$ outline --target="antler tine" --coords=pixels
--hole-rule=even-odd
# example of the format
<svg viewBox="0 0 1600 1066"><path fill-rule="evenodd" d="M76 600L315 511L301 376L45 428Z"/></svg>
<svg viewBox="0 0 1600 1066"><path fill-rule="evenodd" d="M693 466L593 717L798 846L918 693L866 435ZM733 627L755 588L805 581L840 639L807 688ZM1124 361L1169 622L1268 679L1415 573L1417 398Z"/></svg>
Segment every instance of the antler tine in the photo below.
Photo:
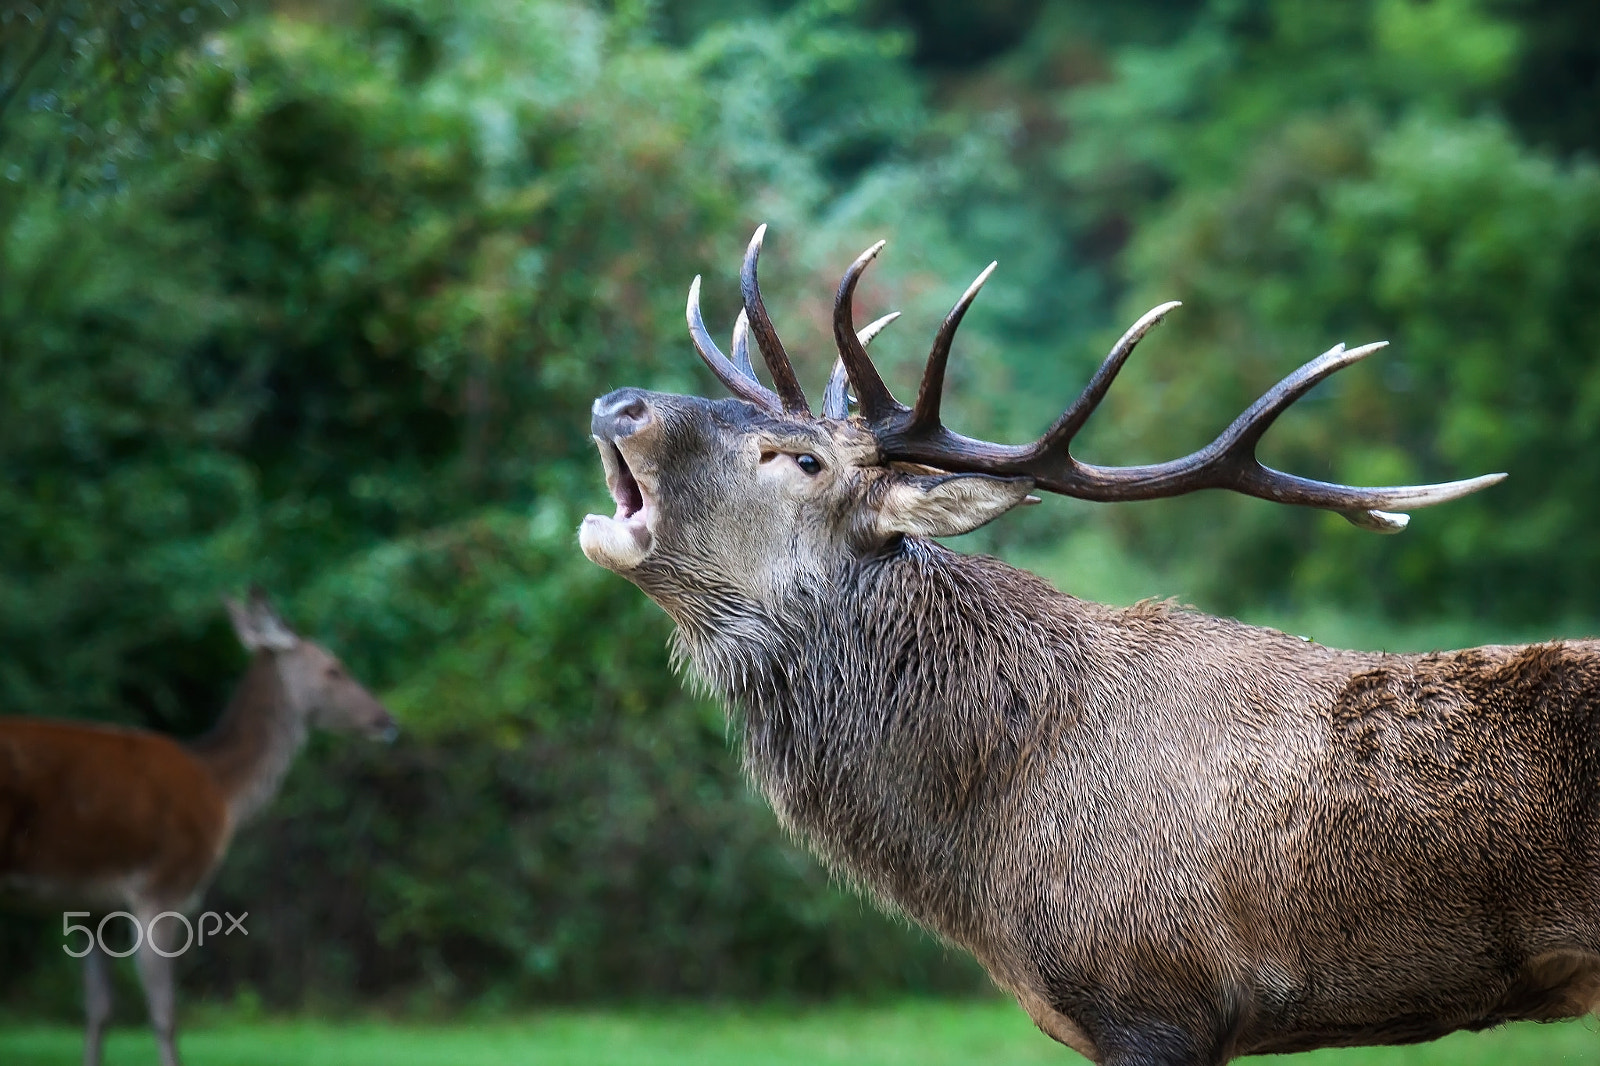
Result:
<svg viewBox="0 0 1600 1066"><path fill-rule="evenodd" d="M842 277L836 296L833 325L836 345L855 391L862 416L870 422L876 422L906 409L895 400L871 361L853 326L853 294L860 276L887 242L880 240L860 255Z"/></svg>
<svg viewBox="0 0 1600 1066"><path fill-rule="evenodd" d="M700 305L701 276L697 275L690 286L686 310L686 315L690 336L699 355L721 382L734 394L767 410L776 413L784 408L778 395L759 383L752 371L746 373L728 359L716 345L704 323ZM736 323L735 334L735 352L739 350L739 331ZM744 357L745 368L749 368L748 355Z"/></svg>
<svg viewBox="0 0 1600 1066"><path fill-rule="evenodd" d="M1029 477L1039 489L1093 501L1131 501L1175 496L1203 489L1224 489L1271 501L1334 510L1362 528L1394 533L1406 527L1407 516L1390 509L1413 509L1453 500L1500 482L1503 472L1434 485L1357 487L1311 480L1268 468L1255 455L1260 439L1282 413L1324 379L1385 346L1382 342L1347 350L1341 343L1295 370L1254 402L1208 445L1182 458L1144 466L1104 467L1079 462L1070 453L1070 443L1101 401L1137 343L1179 303L1165 303L1146 313L1121 337L1076 400L1038 441L1026 446L1002 445L962 436L942 426L939 415L946 366L953 336L969 306L996 266L992 263L969 287L946 318L932 345L915 409L896 402L865 351L868 342L897 315L886 315L857 332L853 326L853 293L862 273L885 244L880 240L855 260L840 282L834 308L834 333L839 355L824 396L823 418L845 419L852 385L884 461L908 461L952 471ZM706 331L699 308L700 277L690 287L687 316L691 336L703 360L734 393L775 413L810 415L803 394L760 299L755 267L766 228L761 226L749 244L741 276L745 307L733 330L735 363L723 356ZM748 337L753 332L779 391L773 393L754 379L748 353Z"/></svg>
<svg viewBox="0 0 1600 1066"><path fill-rule="evenodd" d="M1247 448L1253 452L1254 447L1281 413L1316 385L1343 367L1352 365L1388 345L1385 340L1347 350L1342 342L1297 369L1260 397L1219 436L1218 441L1228 450Z"/></svg>
<svg viewBox="0 0 1600 1066"><path fill-rule="evenodd" d="M1035 447L1041 454L1066 449L1107 393L1114 379L1139 342L1174 309L1182 305L1180 301L1169 301L1147 311L1119 339L1078 397L1039 441Z"/></svg>
<svg viewBox="0 0 1600 1066"><path fill-rule="evenodd" d="M837 358L824 391L821 413L822 418L841 420L848 417L848 372L842 360Z"/></svg>
<svg viewBox="0 0 1600 1066"><path fill-rule="evenodd" d="M1206 447L1179 459L1144 466L1106 467L1079 462L1070 453L1069 444L1104 396L1137 342L1178 304L1174 301L1150 310L1123 335L1077 399L1036 443L1019 446L996 444L956 434L932 419L899 408L871 426L884 459L921 463L950 471L1031 477L1038 489L1093 501L1133 501L1175 496L1203 489L1225 489L1276 502L1335 510L1361 527L1393 533L1405 527L1407 518L1390 509L1412 509L1454 500L1499 482L1503 473L1435 485L1358 487L1315 481L1264 467L1254 454L1261 437L1280 414L1322 380L1383 347L1380 343L1347 350L1341 344L1298 368L1262 396ZM931 360L923 391L938 383L943 359ZM919 398L919 412L937 408Z"/></svg>
<svg viewBox="0 0 1600 1066"><path fill-rule="evenodd" d="M1408 523L1406 515L1389 513L1388 508L1416 508L1453 500L1499 482L1505 474L1492 474L1456 482L1415 486L1355 487L1303 478L1266 467L1256 458L1255 449L1266 430L1286 408L1331 374L1362 359L1386 345L1377 343L1347 350L1340 344L1298 368L1257 400L1209 445L1180 459L1144 467L1113 468L1077 463L1061 447L1046 449L1035 446L1020 465L1028 473L1044 464L1039 487L1087 499L1124 500L1164 498L1207 488L1225 489L1276 502L1335 510L1360 527L1384 532L1398 532ZM1104 377L1100 394L1114 372L1115 349L1085 395ZM1154 311L1124 336L1136 340L1142 324L1147 330Z"/></svg>
<svg viewBox="0 0 1600 1066"><path fill-rule="evenodd" d="M741 289L749 326L771 374L777 394L781 399L784 413L791 415L810 415L810 409L799 381L761 299L757 275L757 263L767 226L763 223L756 230L747 248L741 271Z"/></svg>
<svg viewBox="0 0 1600 1066"><path fill-rule="evenodd" d="M1281 413L1327 377L1387 346L1382 340L1349 350L1341 343L1295 370L1262 395L1207 447L1170 465L1178 468L1175 485L1181 486L1187 478L1196 479L1195 487L1222 487L1272 501L1337 510L1357 526L1381 532L1400 532L1408 523L1408 515L1388 512L1387 508L1419 508L1453 500L1496 484L1506 476L1502 472L1448 483L1415 486L1353 487L1307 479L1272 469L1259 462L1254 451L1260 440Z"/></svg>
<svg viewBox="0 0 1600 1066"><path fill-rule="evenodd" d="M849 380L846 366L841 357L836 361L827 384L823 402L822 417L834 419L848 418L848 394ZM897 311L882 316L856 332L863 346L867 346L889 324L899 317L901 313Z"/></svg>
<svg viewBox="0 0 1600 1066"><path fill-rule="evenodd" d="M938 426L946 366L954 335L969 307L982 287L998 266L997 262L991 262L969 286L943 321L932 345L907 432L925 432Z"/></svg>
<svg viewBox="0 0 1600 1066"><path fill-rule="evenodd" d="M748 317L742 307L735 321L732 337L731 360L737 369L752 381L758 381L749 353L749 340Z"/></svg>
<svg viewBox="0 0 1600 1066"><path fill-rule="evenodd" d="M890 324L901 316L901 312L895 311L884 315L857 331L857 337L861 342L863 346L867 346Z"/></svg>

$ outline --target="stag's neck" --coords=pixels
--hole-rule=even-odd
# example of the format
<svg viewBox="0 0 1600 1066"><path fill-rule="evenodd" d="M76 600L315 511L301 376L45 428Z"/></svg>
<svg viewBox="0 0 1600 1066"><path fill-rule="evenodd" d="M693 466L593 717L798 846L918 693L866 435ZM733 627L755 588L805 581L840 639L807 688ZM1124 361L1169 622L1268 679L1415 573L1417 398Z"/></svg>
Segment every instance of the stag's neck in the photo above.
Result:
<svg viewBox="0 0 1600 1066"><path fill-rule="evenodd" d="M236 826L253 816L271 802L305 740L306 730L302 717L292 705L272 654L257 652L246 675L213 729L192 744L191 750L213 775L227 798L230 825Z"/></svg>
<svg viewBox="0 0 1600 1066"><path fill-rule="evenodd" d="M986 853L998 805L992 802L1070 725L1081 701L1076 696L1083 648L1092 644L1102 608L1064 596L1034 577L989 558L960 555L927 541L908 539L899 550L798 590L775 609L722 605L717 611L679 614L679 648L715 692L743 717L746 767L782 819L835 865L916 916L960 938L960 900L972 898L958 878L982 875L971 855Z"/></svg>

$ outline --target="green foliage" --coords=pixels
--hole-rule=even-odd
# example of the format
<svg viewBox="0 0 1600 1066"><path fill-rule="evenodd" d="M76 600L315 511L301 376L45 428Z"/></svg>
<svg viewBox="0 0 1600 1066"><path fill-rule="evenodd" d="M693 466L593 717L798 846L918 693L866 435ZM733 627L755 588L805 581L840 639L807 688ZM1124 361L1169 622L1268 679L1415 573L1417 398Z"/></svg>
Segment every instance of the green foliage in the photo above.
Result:
<svg viewBox="0 0 1600 1066"><path fill-rule="evenodd" d="M1122 78L1068 98L1089 131L1063 155L1075 174L1145 173L1147 188L1168 190L1140 209L1142 222L1124 257L1135 310L1172 297L1186 301L1167 329L1182 336L1183 365L1143 358L1125 377L1107 414L1122 427L1117 445L1166 457L1196 448L1277 377L1335 342L1392 338L1395 347L1322 387L1268 436L1263 455L1276 466L1331 480L1388 485L1508 470L1512 480L1480 497L1419 515L1403 538L1375 539L1330 516L1204 497L1125 516L1123 533L1146 552L1187 563L1203 601L1236 611L1265 600L1344 603L1412 617L1462 611L1520 620L1591 612L1599 590L1588 486L1600 472L1589 410L1600 339L1600 174L1587 162L1560 163L1523 146L1501 120L1472 114L1510 69L1518 34L1475 3L1379 2L1332 7L1287 2L1256 5L1254 34L1229 33L1225 3L1172 50L1183 76L1161 83L1149 53L1132 54ZM1130 124L1143 131L1132 152L1118 153L1114 131Z"/></svg>
<svg viewBox="0 0 1600 1066"><path fill-rule="evenodd" d="M1501 8L1517 18L1521 45L1514 72L1503 90L1505 109L1518 129L1535 144L1567 152L1594 154L1600 147L1600 39L1600 7L1582 0L1505 0Z"/></svg>
<svg viewBox="0 0 1600 1066"><path fill-rule="evenodd" d="M141 178L144 167L183 145L172 140L163 126L172 97L183 94L181 67L189 50L206 30L240 13L235 0L120 0L114 4L84 0L20 0L0 6L0 147L5 153L0 201L18 185L50 187L77 205L125 189Z"/></svg>
<svg viewBox="0 0 1600 1066"><path fill-rule="evenodd" d="M1230 374L1172 384L1146 422L1196 438L1204 432L1186 413L1248 403L1248 393L1334 340L1390 336L1395 347L1335 385L1273 435L1271 452L1283 466L1354 483L1407 483L1502 469L1514 474L1506 484L1440 514L1420 513L1404 538L1377 541L1324 516L1251 514L1261 508L1210 509L1197 550L1230 570L1232 603L1249 602L1282 587L1307 600L1341 600L1413 615L1460 609L1522 619L1591 610L1600 588L1600 567L1587 531L1599 450L1594 428L1595 355L1600 352L1600 173L1584 165L1564 167L1525 152L1493 121L1442 123L1413 119L1384 130L1338 121L1300 125L1260 149L1241 187L1176 208L1133 254L1148 286L1192 301L1183 319L1193 352L1230 365Z"/></svg>
<svg viewBox="0 0 1600 1066"><path fill-rule="evenodd" d="M1115 328L1160 299L1187 303L1141 350L1086 435L1084 457L1119 464L1172 457L1206 441L1274 379L1332 343L1390 337L1395 348L1323 385L1270 433L1264 458L1307 475L1376 483L1511 471L1492 493L1419 515L1402 538L1376 538L1337 519L1230 497L1108 508L1054 501L977 536L1094 595L1173 593L1257 617L1400 617L1452 635L1486 617L1517 631L1594 614L1600 296L1599 106L1583 82L1592 14L1576 0L1215 0L908 5L881 0L627 3L360 0L336 5L50 1L0 10L0 712L117 719L190 736L208 724L242 665L217 597L259 580L397 709L407 734L392 750L319 739L264 822L243 833L209 900L251 912L260 940L188 960L190 983L278 1003L376 998L401 1006L657 995L741 996L977 987L973 967L846 895L788 841L739 778L722 712L687 694L666 661L667 622L635 589L583 561L570 533L583 510L606 505L586 428L590 398L620 384L708 392L681 334L686 282L704 272L707 318L731 326L737 257L755 221L773 223L762 284L805 380L816 388L831 365L827 306L841 266L880 235L895 241L861 288L859 314L907 313L873 348L893 388L912 391L934 325L984 263L1003 260L958 341L945 408L955 428L1000 439L1032 437L1074 396ZM50 936L14 923L0 928L6 994L65 1005L76 988Z"/></svg>
<svg viewBox="0 0 1600 1066"><path fill-rule="evenodd" d="M326 640L395 705L409 733L394 751L321 741L267 818L242 836L210 899L252 912L262 938L191 962L214 989L256 988L275 1002L380 995L446 1003L464 998L793 993L972 987L972 966L844 894L787 840L740 779L720 711L687 697L665 661L666 620L629 586L586 563L572 541L582 503L603 495L586 431L590 398L623 381L702 390L681 339L682 280L655 282L660 264L732 261L738 205L777 153L727 135L738 115L707 87L736 65L734 44L674 53L577 4L376 4L332 21L258 12L161 60L171 82L146 134L149 162L117 187L10 186L2 221L0 405L12 414L0 427L0 702L8 712L85 715L192 733L208 724L241 666L216 598L255 579L274 589L302 630ZM868 85L893 44L818 7L745 47L752 56L785 55L781 40L802 42L767 136L804 141L819 185L836 180L854 133L831 130L826 95L846 75ZM54 943L14 933L17 958L51 957ZM7 149L25 155L49 136L24 122Z"/></svg>
<svg viewBox="0 0 1600 1066"><path fill-rule="evenodd" d="M189 53L167 119L187 146L136 189L71 210L48 188L20 193L8 218L0 328L7 340L0 403L17 414L0 436L5 522L0 524L0 631L9 643L0 694L14 711L126 715L129 701L149 719L184 730L199 723L177 709L192 691L164 692L130 676L138 661L216 630L216 592L254 578L278 589L304 581L343 553L456 518L487 502L531 500L544 481L566 485L559 461L585 446L586 401L625 365L648 377L679 297L642 281L640 270L688 251L728 213L734 195L695 164L697 94L682 63L643 47L602 63L601 23L581 9L550 7L476 30L528 64L526 77L498 77L479 66L486 58L408 8L356 27L259 17ZM543 21L589 27L591 51L555 47ZM191 684L215 689L236 664L224 658ZM432 74L420 80L418 52L431 55ZM664 379L687 384L681 362Z"/></svg>

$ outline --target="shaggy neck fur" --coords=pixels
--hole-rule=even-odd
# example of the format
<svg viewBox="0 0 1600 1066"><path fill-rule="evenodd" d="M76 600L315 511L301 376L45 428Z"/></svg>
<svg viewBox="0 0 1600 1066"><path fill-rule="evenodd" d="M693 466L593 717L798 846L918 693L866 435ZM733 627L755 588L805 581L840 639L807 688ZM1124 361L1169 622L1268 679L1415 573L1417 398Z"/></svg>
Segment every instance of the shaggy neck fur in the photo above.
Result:
<svg viewBox="0 0 1600 1066"><path fill-rule="evenodd" d="M1074 719L1077 662L1098 608L1061 595L1034 577L987 558L956 554L928 541L909 537L883 556L851 564L826 580L796 588L778 609L766 610L727 594L671 601L678 628L678 650L714 692L743 716L745 766L786 825L806 838L833 865L879 897L959 941L968 941L1004 799L1033 760Z"/></svg>
<svg viewBox="0 0 1600 1066"><path fill-rule="evenodd" d="M227 798L230 825L236 826L256 814L272 800L305 740L307 731L301 713L291 705L273 653L256 652L249 670L213 729L194 743L191 748L220 785Z"/></svg>
<svg viewBox="0 0 1600 1066"><path fill-rule="evenodd" d="M813 576L766 604L704 579L715 569L674 558L682 579L657 571L640 582L678 621L678 651L743 720L746 767L784 822L832 864L885 902L973 953L1050 1034L1100 1061L1209 1065L1236 1055L1430 1039L1456 1029L1573 1016L1600 1005L1600 858L1600 642L1569 642L1404 656L1334 650L1282 633L1155 603L1115 609L1077 600L993 559L958 555L909 537L892 550Z"/></svg>

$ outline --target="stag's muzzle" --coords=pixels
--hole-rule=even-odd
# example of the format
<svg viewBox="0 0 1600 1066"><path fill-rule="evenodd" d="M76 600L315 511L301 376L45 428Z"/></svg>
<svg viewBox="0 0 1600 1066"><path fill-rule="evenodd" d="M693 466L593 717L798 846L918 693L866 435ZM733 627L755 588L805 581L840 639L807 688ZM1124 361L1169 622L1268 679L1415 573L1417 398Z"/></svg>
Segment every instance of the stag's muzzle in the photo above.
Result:
<svg viewBox="0 0 1600 1066"><path fill-rule="evenodd" d="M595 400L592 410L591 430L604 466L607 485L617 506L614 515L589 514L580 526L580 546L590 560L617 572L635 569L648 553L653 541L650 523L655 515L647 489L629 463L626 453L629 439L654 420L646 391L626 387Z"/></svg>

